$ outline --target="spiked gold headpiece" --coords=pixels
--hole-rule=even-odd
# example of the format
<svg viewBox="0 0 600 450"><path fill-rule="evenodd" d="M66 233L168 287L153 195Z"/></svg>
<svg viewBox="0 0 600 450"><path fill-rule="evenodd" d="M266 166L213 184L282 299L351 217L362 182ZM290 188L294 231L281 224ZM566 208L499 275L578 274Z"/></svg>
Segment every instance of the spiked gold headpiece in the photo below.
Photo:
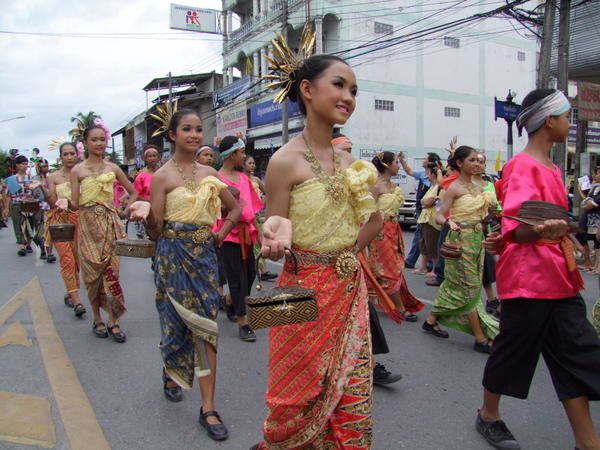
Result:
<svg viewBox="0 0 600 450"><path fill-rule="evenodd" d="M453 136L449 144L449 148L447 149L446 149L449 153L449 157L452 158L454 157L454 154L457 148L457 136Z"/></svg>
<svg viewBox="0 0 600 450"><path fill-rule="evenodd" d="M67 142L67 140L63 138L53 138L48 146L48 150L53 151L59 148L63 143Z"/></svg>
<svg viewBox="0 0 600 450"><path fill-rule="evenodd" d="M376 156L377 158L384 167L388 167L388 164L384 162L384 152L382 151L380 151L376 153Z"/></svg>
<svg viewBox="0 0 600 450"><path fill-rule="evenodd" d="M284 38L279 34L272 41L272 55L267 58L269 65L269 74L262 77L270 82L267 87L280 89L273 102L281 103L287 98L295 80L295 72L305 60L313 54L315 43L315 34L311 29L310 23L306 23L304 27L300 41L299 49L297 53L293 52Z"/></svg>
<svg viewBox="0 0 600 450"><path fill-rule="evenodd" d="M171 102L167 101L163 104L158 105L156 108L156 113L150 114L150 116L159 122L161 126L150 136L153 138L161 135L168 130L170 121L172 117L177 111L178 105L177 99L175 102Z"/></svg>

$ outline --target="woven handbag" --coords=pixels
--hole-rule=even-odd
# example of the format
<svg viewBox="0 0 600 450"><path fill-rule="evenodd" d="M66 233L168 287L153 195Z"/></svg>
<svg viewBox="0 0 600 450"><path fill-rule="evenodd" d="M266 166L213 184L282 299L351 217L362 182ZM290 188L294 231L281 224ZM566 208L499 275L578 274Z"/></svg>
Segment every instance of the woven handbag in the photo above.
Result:
<svg viewBox="0 0 600 450"><path fill-rule="evenodd" d="M138 239L124 238L116 241L116 245L115 252L117 256L133 257L140 258L152 258L155 254L155 243L148 239ZM128 230L129 220L126 223L126 234Z"/></svg>
<svg viewBox="0 0 600 450"><path fill-rule="evenodd" d="M260 282L257 286L257 294L245 297L249 324L252 329L266 328L317 321L318 317L318 309L314 291L301 286L297 278L298 274L297 258L290 249L289 253L293 266L293 272L296 278L296 286L280 286L269 289L264 289ZM260 280L258 265L261 258L260 254L256 261L256 273Z"/></svg>
<svg viewBox="0 0 600 450"><path fill-rule="evenodd" d="M69 242L74 241L75 229L75 224L50 224L48 227L52 242Z"/></svg>
<svg viewBox="0 0 600 450"><path fill-rule="evenodd" d="M440 255L447 259L459 259L462 254L462 245L458 242L453 242L447 239L442 244L440 248ZM458 239L460 242L460 235L461 237L460 231L456 232L451 230L448 235L448 238L450 238L450 234L454 232L458 234Z"/></svg>

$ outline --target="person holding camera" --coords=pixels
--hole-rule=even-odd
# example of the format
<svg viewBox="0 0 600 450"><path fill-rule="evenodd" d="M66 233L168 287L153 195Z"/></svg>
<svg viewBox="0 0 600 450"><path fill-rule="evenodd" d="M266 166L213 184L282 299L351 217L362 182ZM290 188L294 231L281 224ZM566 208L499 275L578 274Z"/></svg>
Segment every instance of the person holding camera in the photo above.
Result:
<svg viewBox="0 0 600 450"><path fill-rule="evenodd" d="M427 176L425 169L429 167L437 169L438 183L443 177L441 160L438 154L429 152L422 164L422 169L414 170L407 164L404 152L400 152L399 157L399 161L406 174L416 179L419 183L417 188L415 209L417 217L421 215L422 207L421 202L425 194L431 186L431 183ZM406 259L406 263L405 267L414 269L420 254L419 245L421 234L421 226L417 224L409 253Z"/></svg>

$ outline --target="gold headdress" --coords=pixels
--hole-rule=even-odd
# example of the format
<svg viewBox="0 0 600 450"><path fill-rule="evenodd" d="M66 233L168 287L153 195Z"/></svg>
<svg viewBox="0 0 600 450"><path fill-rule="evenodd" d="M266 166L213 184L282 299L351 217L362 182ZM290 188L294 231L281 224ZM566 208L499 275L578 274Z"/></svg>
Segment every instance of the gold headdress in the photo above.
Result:
<svg viewBox="0 0 600 450"><path fill-rule="evenodd" d="M384 152L382 151L380 151L376 153L376 157L380 162L383 166L387 168L388 166L388 164L384 162Z"/></svg>
<svg viewBox="0 0 600 450"><path fill-rule="evenodd" d="M175 102L171 102L167 101L163 104L158 105L156 108L156 113L151 114L149 115L160 123L160 127L150 136L153 138L163 134L168 130L170 121L173 115L177 112L178 106L178 101L176 100Z"/></svg>
<svg viewBox="0 0 600 450"><path fill-rule="evenodd" d="M303 61L313 54L315 43L315 34L311 29L311 25L307 22L304 27L300 41L299 49L297 53L293 52L286 41L281 34L277 34L276 38L272 40L272 56L268 57L269 67L269 74L262 77L270 82L267 87L281 89L274 99L275 103L282 103L288 95L292 87L295 80L294 76L296 71Z"/></svg>
<svg viewBox="0 0 600 450"><path fill-rule="evenodd" d="M454 156L454 154L457 148L457 136L452 136L454 137L450 140L449 147L449 148L445 150L449 152L449 158L453 158Z"/></svg>
<svg viewBox="0 0 600 450"><path fill-rule="evenodd" d="M53 138L48 146L49 151L53 151L59 148L63 143L67 142L67 140L62 138Z"/></svg>

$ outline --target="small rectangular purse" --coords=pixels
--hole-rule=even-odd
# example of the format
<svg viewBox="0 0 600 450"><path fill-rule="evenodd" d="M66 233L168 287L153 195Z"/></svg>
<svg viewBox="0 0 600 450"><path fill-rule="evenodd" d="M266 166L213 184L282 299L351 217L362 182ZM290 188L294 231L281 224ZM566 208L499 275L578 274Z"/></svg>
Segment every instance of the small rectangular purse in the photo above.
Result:
<svg viewBox="0 0 600 450"><path fill-rule="evenodd" d="M142 258L152 258L155 254L155 243L148 239L133 239L126 237L126 238L117 240L116 243L115 254L118 256ZM128 230L129 220L126 223L126 234Z"/></svg>
<svg viewBox="0 0 600 450"><path fill-rule="evenodd" d="M71 224L50 224L48 227L52 242L69 242L74 241L75 229L75 225Z"/></svg>
<svg viewBox="0 0 600 450"><path fill-rule="evenodd" d="M297 258L290 249L289 253L293 266L293 271L297 284L293 286L277 286L271 289L264 289L260 281L259 263L261 256L259 255L256 260L256 272L259 282L256 288L258 293L245 297L249 324L252 329L266 328L310 322L318 320L318 309L314 290L302 287L297 278L298 274Z"/></svg>

